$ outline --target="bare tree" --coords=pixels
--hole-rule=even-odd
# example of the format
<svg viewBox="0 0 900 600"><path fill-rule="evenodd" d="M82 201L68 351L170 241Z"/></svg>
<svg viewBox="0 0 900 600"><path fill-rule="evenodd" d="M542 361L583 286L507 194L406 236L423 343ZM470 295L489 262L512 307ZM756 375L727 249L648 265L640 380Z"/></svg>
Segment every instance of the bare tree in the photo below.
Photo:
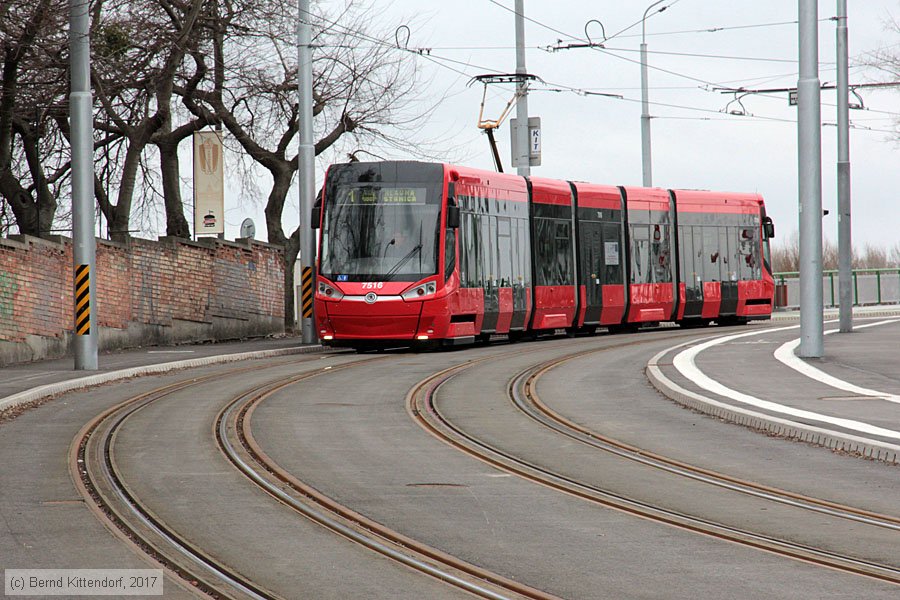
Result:
<svg viewBox="0 0 900 600"><path fill-rule="evenodd" d="M896 267L900 268L900 242L897 242L891 247L890 252L890 257L889 262L891 267Z"/></svg>
<svg viewBox="0 0 900 600"><path fill-rule="evenodd" d="M791 235L786 237L782 236L777 243L772 243L771 250L773 272L779 273L799 271L800 260L799 251L799 233L795 230Z"/></svg>
<svg viewBox="0 0 900 600"><path fill-rule="evenodd" d="M96 130L124 138L125 146L115 205L103 193L96 195L101 209L108 220L112 239L121 241L130 237L130 226L135 190L145 150L159 132L158 141L166 147L166 134L171 132L171 106L176 74L181 67L204 4L203 0L184 2L161 0L138 4L125 0L95 2L93 25L97 45L92 73L94 92L108 119L95 119Z"/></svg>
<svg viewBox="0 0 900 600"><path fill-rule="evenodd" d="M839 262L839 252L837 244L830 239L826 238L823 240L822 255L822 266L823 270L837 270Z"/></svg>
<svg viewBox="0 0 900 600"><path fill-rule="evenodd" d="M900 241L889 248L880 247L870 243L866 243L861 252L855 246L852 250L851 255L852 269L876 269L896 267L900 267ZM799 234L796 230L779 244L773 244L771 250L773 272L796 272L800 270ZM837 270L837 258L838 254L836 244L827 238L823 242L823 270Z"/></svg>
<svg viewBox="0 0 900 600"><path fill-rule="evenodd" d="M192 53L196 68L195 85L177 89L197 119L220 121L250 159L263 168L273 178L265 209L268 242L285 246L285 292L286 326L293 326L293 265L299 252L300 230L285 234L282 220L289 190L298 167L296 135L298 131L296 40L296 15L294 6L270 0L226 3L218 17L210 44ZM410 128L415 129L431 107L416 111L420 81L414 59L396 49L392 32L371 32L372 13L349 2L339 15L314 15L316 33L313 43L315 155L319 155L341 140L350 147L371 146L380 143L405 147L408 153L416 153L416 146L405 141Z"/></svg>
<svg viewBox="0 0 900 600"><path fill-rule="evenodd" d="M894 42L889 42L879 49L861 58L861 63L875 69L883 75L879 79L893 82L900 81L900 46L897 42L900 38L900 14L886 17L884 29L896 38ZM895 124L896 134L893 139L900 140L900 119L896 119Z"/></svg>
<svg viewBox="0 0 900 600"><path fill-rule="evenodd" d="M61 112L66 92L64 63L60 55L65 42L62 15L65 3L58 0L40 0L36 2L15 1L2 3L0 54L2 58L2 86L0 90L0 195L10 210L20 233L38 236L50 233L56 212L61 188L69 172L68 151L60 145L60 133L55 126L55 117Z"/></svg>
<svg viewBox="0 0 900 600"><path fill-rule="evenodd" d="M864 248L861 259L862 263L859 268L876 269L887 268L889 265L888 251L886 249L867 243Z"/></svg>
<svg viewBox="0 0 900 600"><path fill-rule="evenodd" d="M159 198L164 200L167 234L186 237L191 233L184 216L178 161L178 143L208 124L225 127L242 160L241 172L254 174L246 179L257 182L259 168L271 177L265 209L268 241L286 247L286 324L293 325L293 265L299 251L300 230L287 233L281 221L298 166L297 143L298 122L295 5L274 0L211 2L200 0L94 0L91 5L92 85L99 112L95 114L95 195L114 240L128 239L134 216L159 212ZM66 185L70 164L67 82L66 3L62 0L0 1L3 69L0 115L0 232L14 220L21 232L35 234L48 231L55 217L65 218L68 213ZM405 156L434 157L434 148L447 145L446 141L412 141L438 103L420 92L423 83L411 52L397 46L394 29L375 31L373 10L349 0L336 14L315 14L313 106L316 155L367 152L376 156L398 152Z"/></svg>

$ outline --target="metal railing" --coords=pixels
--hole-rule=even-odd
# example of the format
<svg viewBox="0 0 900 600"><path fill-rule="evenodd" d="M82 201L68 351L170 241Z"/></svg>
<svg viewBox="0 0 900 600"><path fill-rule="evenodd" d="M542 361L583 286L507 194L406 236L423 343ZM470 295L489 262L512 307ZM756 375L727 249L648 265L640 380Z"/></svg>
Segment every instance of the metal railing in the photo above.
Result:
<svg viewBox="0 0 900 600"><path fill-rule="evenodd" d="M853 306L858 306L878 304L891 304L900 303L900 267L875 269L852 269ZM799 305L799 272L783 272L774 274L776 286L776 306L794 307ZM839 303L838 288L838 270L825 270L823 274L823 298L826 306L837 307Z"/></svg>

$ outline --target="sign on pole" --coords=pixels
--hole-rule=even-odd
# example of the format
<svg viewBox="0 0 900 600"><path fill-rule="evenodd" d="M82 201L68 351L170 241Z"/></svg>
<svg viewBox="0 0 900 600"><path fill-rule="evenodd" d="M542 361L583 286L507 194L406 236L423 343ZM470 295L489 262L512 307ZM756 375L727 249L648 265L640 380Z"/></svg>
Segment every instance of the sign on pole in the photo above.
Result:
<svg viewBox="0 0 900 600"><path fill-rule="evenodd" d="M193 168L194 186L194 236L224 234L224 180L222 132L214 131L205 132L195 132L193 136L194 160Z"/></svg>
<svg viewBox="0 0 900 600"><path fill-rule="evenodd" d="M540 117L528 117L529 141L529 166L541 166L541 122ZM516 134L518 125L517 119L511 117L510 122L512 156L511 157L511 166L515 168L519 166L515 149Z"/></svg>

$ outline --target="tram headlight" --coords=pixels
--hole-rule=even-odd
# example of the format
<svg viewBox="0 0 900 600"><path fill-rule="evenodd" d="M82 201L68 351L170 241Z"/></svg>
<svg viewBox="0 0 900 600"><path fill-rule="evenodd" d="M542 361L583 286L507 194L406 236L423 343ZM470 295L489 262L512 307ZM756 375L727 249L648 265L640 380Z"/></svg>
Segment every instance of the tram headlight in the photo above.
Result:
<svg viewBox="0 0 900 600"><path fill-rule="evenodd" d="M405 300L413 300L422 299L435 294L436 290L436 282L431 281L417 286L401 294L401 297Z"/></svg>
<svg viewBox="0 0 900 600"><path fill-rule="evenodd" d="M343 293L337 289L323 282L318 282L318 293L328 299L337 300L343 298Z"/></svg>

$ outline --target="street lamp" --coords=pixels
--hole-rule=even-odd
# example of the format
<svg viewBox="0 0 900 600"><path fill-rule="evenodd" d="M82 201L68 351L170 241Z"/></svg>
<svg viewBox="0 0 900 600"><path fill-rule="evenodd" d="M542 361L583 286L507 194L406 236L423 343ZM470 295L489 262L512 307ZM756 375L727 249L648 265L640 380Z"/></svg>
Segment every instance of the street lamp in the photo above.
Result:
<svg viewBox="0 0 900 600"><path fill-rule="evenodd" d="M644 12L641 22L642 26L642 39L640 47L642 102L641 129L642 153L642 180L643 186L648 187L652 186L651 145L650 138L650 119L649 108L648 85L647 47L645 39L645 22L651 9L666 0L659 0L650 5ZM664 6L657 12L663 12L669 6Z"/></svg>

